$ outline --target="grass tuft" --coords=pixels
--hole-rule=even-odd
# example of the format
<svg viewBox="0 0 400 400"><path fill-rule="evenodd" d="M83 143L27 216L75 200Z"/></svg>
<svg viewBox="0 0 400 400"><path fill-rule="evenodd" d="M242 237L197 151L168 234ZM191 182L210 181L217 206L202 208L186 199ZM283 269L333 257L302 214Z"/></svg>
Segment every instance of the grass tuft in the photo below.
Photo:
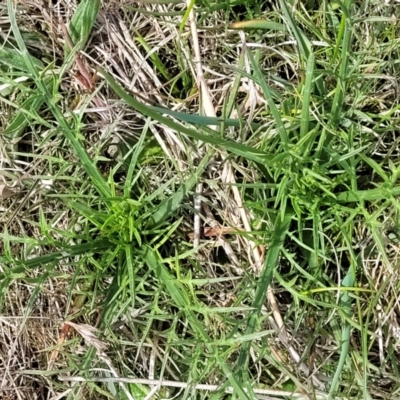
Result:
<svg viewBox="0 0 400 400"><path fill-rule="evenodd" d="M0 91L1 159L0 352L3 398L130 399L397 399L399 390L399 339L398 308L400 236L399 205L400 156L397 135L399 123L398 68L399 12L394 3L339 1L261 2L237 0L225 2L161 0L128 4L109 1L59 1L50 6L33 1L17 4L10 0L0 6Z"/></svg>

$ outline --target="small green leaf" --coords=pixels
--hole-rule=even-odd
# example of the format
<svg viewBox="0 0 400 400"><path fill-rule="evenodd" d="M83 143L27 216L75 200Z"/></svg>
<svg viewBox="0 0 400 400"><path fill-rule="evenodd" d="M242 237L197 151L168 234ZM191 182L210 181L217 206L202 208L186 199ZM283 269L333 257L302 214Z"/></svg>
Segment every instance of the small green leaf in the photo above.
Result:
<svg viewBox="0 0 400 400"><path fill-rule="evenodd" d="M389 178L387 174L381 166L374 160L362 154L360 154L361 159L367 163L385 182L389 182Z"/></svg>

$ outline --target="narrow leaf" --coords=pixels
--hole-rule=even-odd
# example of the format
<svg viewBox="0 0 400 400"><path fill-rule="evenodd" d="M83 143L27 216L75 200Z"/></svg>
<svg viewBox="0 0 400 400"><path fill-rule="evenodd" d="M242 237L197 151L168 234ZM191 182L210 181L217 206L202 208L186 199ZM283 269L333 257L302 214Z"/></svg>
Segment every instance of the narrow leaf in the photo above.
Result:
<svg viewBox="0 0 400 400"><path fill-rule="evenodd" d="M181 121L187 122L196 125L204 125L206 126L221 125L237 127L241 127L244 122L237 119L233 119L227 118L225 119L217 117L211 117L199 115L195 115L181 112L174 111L166 108L154 106L150 106L150 108L162 114L169 115ZM257 123L251 123L250 125L252 129L256 129L260 128L261 124Z"/></svg>
<svg viewBox="0 0 400 400"><path fill-rule="evenodd" d="M24 260L17 262L17 266L0 273L0 281L7 277L11 277L42 266L49 263L59 261L66 258L89 253L93 254L100 252L115 246L107 240L98 240L98 241L64 247L62 250L50 253L46 255Z"/></svg>
<svg viewBox="0 0 400 400"><path fill-rule="evenodd" d="M241 30L244 29L259 29L268 30L281 31L285 31L287 30L285 25L280 23L263 19L254 19L252 20L242 21L238 22L234 22L230 24L230 28L235 29Z"/></svg>
<svg viewBox="0 0 400 400"><path fill-rule="evenodd" d="M169 119L136 99L123 90L121 86L115 81L113 77L106 72L100 67L98 67L98 71L102 74L115 92L129 105L141 113L165 125L174 130L185 134L194 139L202 141L210 144L219 146L233 153L262 164L271 159L271 156L264 152L245 145L240 144L214 136L206 135L202 134L195 130L186 127Z"/></svg>
<svg viewBox="0 0 400 400"><path fill-rule="evenodd" d="M311 51L311 42L298 26L294 19L292 14L287 5L287 0L279 0L280 7L285 15L288 27L292 33L296 40L299 50L300 54L304 60L307 60Z"/></svg>
<svg viewBox="0 0 400 400"><path fill-rule="evenodd" d="M267 253L263 269L259 278L256 289L254 300L252 304L254 311L250 314L245 332L245 335L250 335L254 333L260 314L262 305L264 302L267 291L272 279L273 274L278 265L279 256L291 222L293 217L293 212L291 211L282 216L280 212L275 223L271 244ZM247 372L251 345L251 341L250 341L243 344L239 355L238 365L238 369L244 376Z"/></svg>
<svg viewBox="0 0 400 400"><path fill-rule="evenodd" d="M302 111L300 129L300 137L303 138L309 131L310 109L310 102L313 83L313 77L315 60L315 56L311 53L307 61L306 77L305 80L303 96L302 105Z"/></svg>
<svg viewBox="0 0 400 400"><path fill-rule="evenodd" d="M281 141L286 150L289 142L287 133L281 118L277 107L274 102L272 94L270 89L266 83L263 75L251 52L249 50L248 54L257 82L261 87L263 91L272 115L275 121L279 135L280 135Z"/></svg>

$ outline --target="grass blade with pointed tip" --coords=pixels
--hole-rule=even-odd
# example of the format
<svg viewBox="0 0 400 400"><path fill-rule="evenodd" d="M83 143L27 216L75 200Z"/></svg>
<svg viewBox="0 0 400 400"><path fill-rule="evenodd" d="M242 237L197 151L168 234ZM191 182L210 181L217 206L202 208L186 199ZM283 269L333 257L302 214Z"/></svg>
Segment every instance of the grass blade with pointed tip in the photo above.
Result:
<svg viewBox="0 0 400 400"><path fill-rule="evenodd" d="M337 195L337 200L340 202L353 202L370 201L374 201L387 199L393 196L400 196L400 186L396 186L389 189L387 188L379 187L375 189L365 190L352 191L348 191L341 193Z"/></svg>
<svg viewBox="0 0 400 400"><path fill-rule="evenodd" d="M263 19L255 19L251 20L236 22L230 24L230 28L233 29L243 30L244 29L261 29L266 30L283 31L287 31L287 29L285 25L280 23Z"/></svg>
<svg viewBox="0 0 400 400"><path fill-rule="evenodd" d="M115 81L113 77L106 72L100 67L98 67L98 71L102 74L115 92L129 105L141 113L161 123L178 132L185 134L194 139L199 140L214 145L219 146L235 154L256 162L263 164L273 158L266 153L248 146L240 144L214 136L206 135L200 133L175 122L164 116L150 107L142 103L130 95Z"/></svg>
<svg viewBox="0 0 400 400"><path fill-rule="evenodd" d="M310 109L310 103L311 95L313 84L313 79L315 59L315 55L311 53L307 61L307 65L305 81L302 102L302 109L300 129L300 137L303 138L309 131Z"/></svg>
<svg viewBox="0 0 400 400"><path fill-rule="evenodd" d="M256 291L252 305L254 310L250 315L248 319L245 335L249 335L254 333L260 314L262 305L264 302L267 291L272 279L274 271L277 267L281 249L287 234L291 222L293 217L293 211L287 211L283 218L280 212L276 220L270 246L267 253L263 269L257 283ZM242 373L242 380L248 372L248 365L250 353L251 342L246 342L241 347L238 363L238 370Z"/></svg>
<svg viewBox="0 0 400 400"><path fill-rule="evenodd" d="M339 380L348 356L350 345L351 324L342 317L342 329L340 343L340 357L332 381L328 397L328 400L335 399L339 385ZM352 249L352 244L350 239L344 231L344 226L342 229L344 238L351 254L351 262L346 275L341 282L341 286L348 287L353 287L355 282L355 276L357 257ZM347 317L352 318L352 298L348 291L343 291L339 298L339 307Z"/></svg>
<svg viewBox="0 0 400 400"><path fill-rule="evenodd" d="M23 132L29 122L28 116L26 114L25 110L29 110L31 112L37 112L44 102L43 96L39 94L40 95L32 95L29 97L22 103L20 108L15 115L11 121L5 129L3 133L4 136L11 140L16 138L20 136Z"/></svg>
<svg viewBox="0 0 400 400"><path fill-rule="evenodd" d="M114 246L112 243L107 240L99 240L97 241L91 242L83 244L79 244L71 246L62 247L62 250L54 252L41 256L30 259L19 261L17 262L17 266L0 273L0 280L17 275L22 273L42 266L52 262L56 262L63 259L89 253L97 253L108 249Z"/></svg>
<svg viewBox="0 0 400 400"><path fill-rule="evenodd" d="M280 136L283 147L287 150L287 148L289 141L287 133L279 113L278 109L275 104L270 90L259 67L255 61L254 57L249 50L248 54L257 82L261 87L263 91L272 115L275 121L277 128L278 132Z"/></svg>
<svg viewBox="0 0 400 400"><path fill-rule="evenodd" d="M100 0L82 0L78 6L70 22L69 27L69 31L72 41L74 45L78 45L78 49L81 50L84 48L88 40L97 17L100 5ZM67 43L65 47L67 56L71 50Z"/></svg>
<svg viewBox="0 0 400 400"><path fill-rule="evenodd" d="M176 192L164 202L160 206L156 207L152 215L152 218L155 225L161 223L167 219L181 204L182 200L190 191L196 184L204 170L208 165L211 154L206 154L196 170Z"/></svg>
<svg viewBox="0 0 400 400"><path fill-rule="evenodd" d="M233 119L229 118L223 119L219 117L211 117L199 115L195 115L181 112L174 111L166 108L154 106L150 106L148 107L162 114L166 114L171 116L178 120L190 123L196 125L203 125L207 126L220 125L224 124L226 126L241 127L244 122L237 119ZM261 125L258 123L251 123L250 125L252 129L258 129Z"/></svg>
<svg viewBox="0 0 400 400"><path fill-rule="evenodd" d="M344 26L344 31L340 65L334 99L333 100L331 110L332 118L332 122L336 124L340 121L344 100L346 90L347 80L347 73L352 35L352 29L350 17L346 12L343 12L342 19ZM350 0L345 3L348 10L352 4L352 0ZM345 9L344 7L341 8Z"/></svg>
<svg viewBox="0 0 400 400"><path fill-rule="evenodd" d="M132 189L133 181L134 183L133 175L141 152L143 148L148 129L148 120L145 126L139 139L135 146L132 148L134 149L129 161L129 166L126 173L126 179L124 185L124 195L126 198L130 197L130 193Z"/></svg>
<svg viewBox="0 0 400 400"><path fill-rule="evenodd" d="M300 55L304 61L307 60L311 52L311 43L307 36L303 33L294 20L292 14L287 7L286 0L279 0L279 3L282 10L286 17L288 27L294 36L296 40L298 47Z"/></svg>
<svg viewBox="0 0 400 400"><path fill-rule="evenodd" d="M43 104L45 100L41 94L30 94L30 96L24 101L11 121L5 129L3 135L9 139L14 139L20 137L26 127L31 121L34 115L38 112L40 108ZM51 77L44 77L44 83L50 92L52 81Z"/></svg>

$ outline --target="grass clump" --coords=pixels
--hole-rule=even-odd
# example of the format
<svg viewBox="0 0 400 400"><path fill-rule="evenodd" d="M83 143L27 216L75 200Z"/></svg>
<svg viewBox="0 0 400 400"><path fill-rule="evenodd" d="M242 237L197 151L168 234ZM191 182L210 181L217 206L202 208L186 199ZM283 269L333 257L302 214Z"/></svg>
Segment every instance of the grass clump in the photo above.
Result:
<svg viewBox="0 0 400 400"><path fill-rule="evenodd" d="M316 1L293 3L282 0L272 3L246 2L144 2L134 6L107 2L60 3L46 10L34 2L17 6L10 1L0 9L10 33L2 38L0 91L2 103L3 216L0 298L3 320L1 362L7 374L4 392L19 390L19 398L156 398L243 399L276 398L357 399L396 398L398 390L398 217L397 90L396 86L397 32L396 7L384 4Z"/></svg>

